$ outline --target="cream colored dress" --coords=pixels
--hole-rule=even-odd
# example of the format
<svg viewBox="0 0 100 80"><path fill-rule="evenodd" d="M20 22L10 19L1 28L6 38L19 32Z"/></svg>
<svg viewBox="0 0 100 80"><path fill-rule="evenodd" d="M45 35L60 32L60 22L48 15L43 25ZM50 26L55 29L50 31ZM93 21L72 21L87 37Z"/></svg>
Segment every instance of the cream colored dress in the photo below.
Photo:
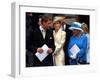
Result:
<svg viewBox="0 0 100 80"><path fill-rule="evenodd" d="M56 46L55 50L53 54L53 59L54 57L53 61L54 59L54 65L59 66L61 66L65 64L65 57L63 48L65 40L66 34L66 32L61 30L60 28L58 32L53 31L54 38L55 46Z"/></svg>

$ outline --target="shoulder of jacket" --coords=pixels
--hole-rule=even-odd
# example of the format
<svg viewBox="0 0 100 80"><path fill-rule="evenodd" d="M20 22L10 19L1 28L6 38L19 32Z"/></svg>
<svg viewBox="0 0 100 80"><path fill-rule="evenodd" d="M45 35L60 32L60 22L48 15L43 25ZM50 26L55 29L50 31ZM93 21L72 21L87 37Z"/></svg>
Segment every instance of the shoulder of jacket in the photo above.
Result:
<svg viewBox="0 0 100 80"><path fill-rule="evenodd" d="M64 31L62 31L62 35L66 35L66 32Z"/></svg>

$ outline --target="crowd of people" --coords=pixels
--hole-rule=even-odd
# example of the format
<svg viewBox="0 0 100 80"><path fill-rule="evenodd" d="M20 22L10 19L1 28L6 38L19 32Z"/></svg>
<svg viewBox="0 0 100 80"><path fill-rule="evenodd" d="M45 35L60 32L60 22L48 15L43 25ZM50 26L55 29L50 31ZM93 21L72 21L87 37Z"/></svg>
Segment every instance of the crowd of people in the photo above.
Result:
<svg viewBox="0 0 100 80"><path fill-rule="evenodd" d="M33 23L32 20L32 16L31 18L31 22L29 22L30 20L26 18L26 67L30 67L45 66L56 66L71 65L88 64L90 63L90 59L89 50L90 46L89 31L89 24L86 23L89 23L89 19L88 22L80 22L77 18L81 18L78 16L77 15L76 20L70 24L68 24L65 22L67 17L64 15L57 15L52 17L52 16L47 15L43 15L39 17L38 16L36 24L29 26ZM45 43L48 47L47 54L49 55L42 61L40 61L36 55L37 51L39 54L43 54L44 50L43 51L42 47ZM32 13L27 14L30 16L31 16Z"/></svg>

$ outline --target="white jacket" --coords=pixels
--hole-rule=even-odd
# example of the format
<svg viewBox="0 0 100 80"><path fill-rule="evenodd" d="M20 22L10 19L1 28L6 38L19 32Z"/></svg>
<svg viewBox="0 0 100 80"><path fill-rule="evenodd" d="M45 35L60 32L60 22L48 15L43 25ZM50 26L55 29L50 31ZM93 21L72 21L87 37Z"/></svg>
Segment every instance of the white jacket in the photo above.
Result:
<svg viewBox="0 0 100 80"><path fill-rule="evenodd" d="M53 52L54 58L54 64L57 65L64 65L65 64L65 60L64 57L65 59L64 54L63 48L66 36L66 32L61 30L60 28L58 32L53 31L54 39L55 45L56 47L54 53Z"/></svg>

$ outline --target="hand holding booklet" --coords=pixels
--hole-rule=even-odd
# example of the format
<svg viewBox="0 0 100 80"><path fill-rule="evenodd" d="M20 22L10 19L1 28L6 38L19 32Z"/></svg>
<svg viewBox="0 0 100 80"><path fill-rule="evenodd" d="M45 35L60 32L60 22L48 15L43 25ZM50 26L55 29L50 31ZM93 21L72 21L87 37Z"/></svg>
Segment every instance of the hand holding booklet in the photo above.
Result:
<svg viewBox="0 0 100 80"><path fill-rule="evenodd" d="M78 46L75 44L74 44L70 50L70 51L72 54L70 57L73 59L75 59L77 55L80 50Z"/></svg>
<svg viewBox="0 0 100 80"><path fill-rule="evenodd" d="M45 43L41 48L43 49L43 52L42 53L36 52L35 54L40 61L42 62L48 55L47 50L48 52L48 47Z"/></svg>

